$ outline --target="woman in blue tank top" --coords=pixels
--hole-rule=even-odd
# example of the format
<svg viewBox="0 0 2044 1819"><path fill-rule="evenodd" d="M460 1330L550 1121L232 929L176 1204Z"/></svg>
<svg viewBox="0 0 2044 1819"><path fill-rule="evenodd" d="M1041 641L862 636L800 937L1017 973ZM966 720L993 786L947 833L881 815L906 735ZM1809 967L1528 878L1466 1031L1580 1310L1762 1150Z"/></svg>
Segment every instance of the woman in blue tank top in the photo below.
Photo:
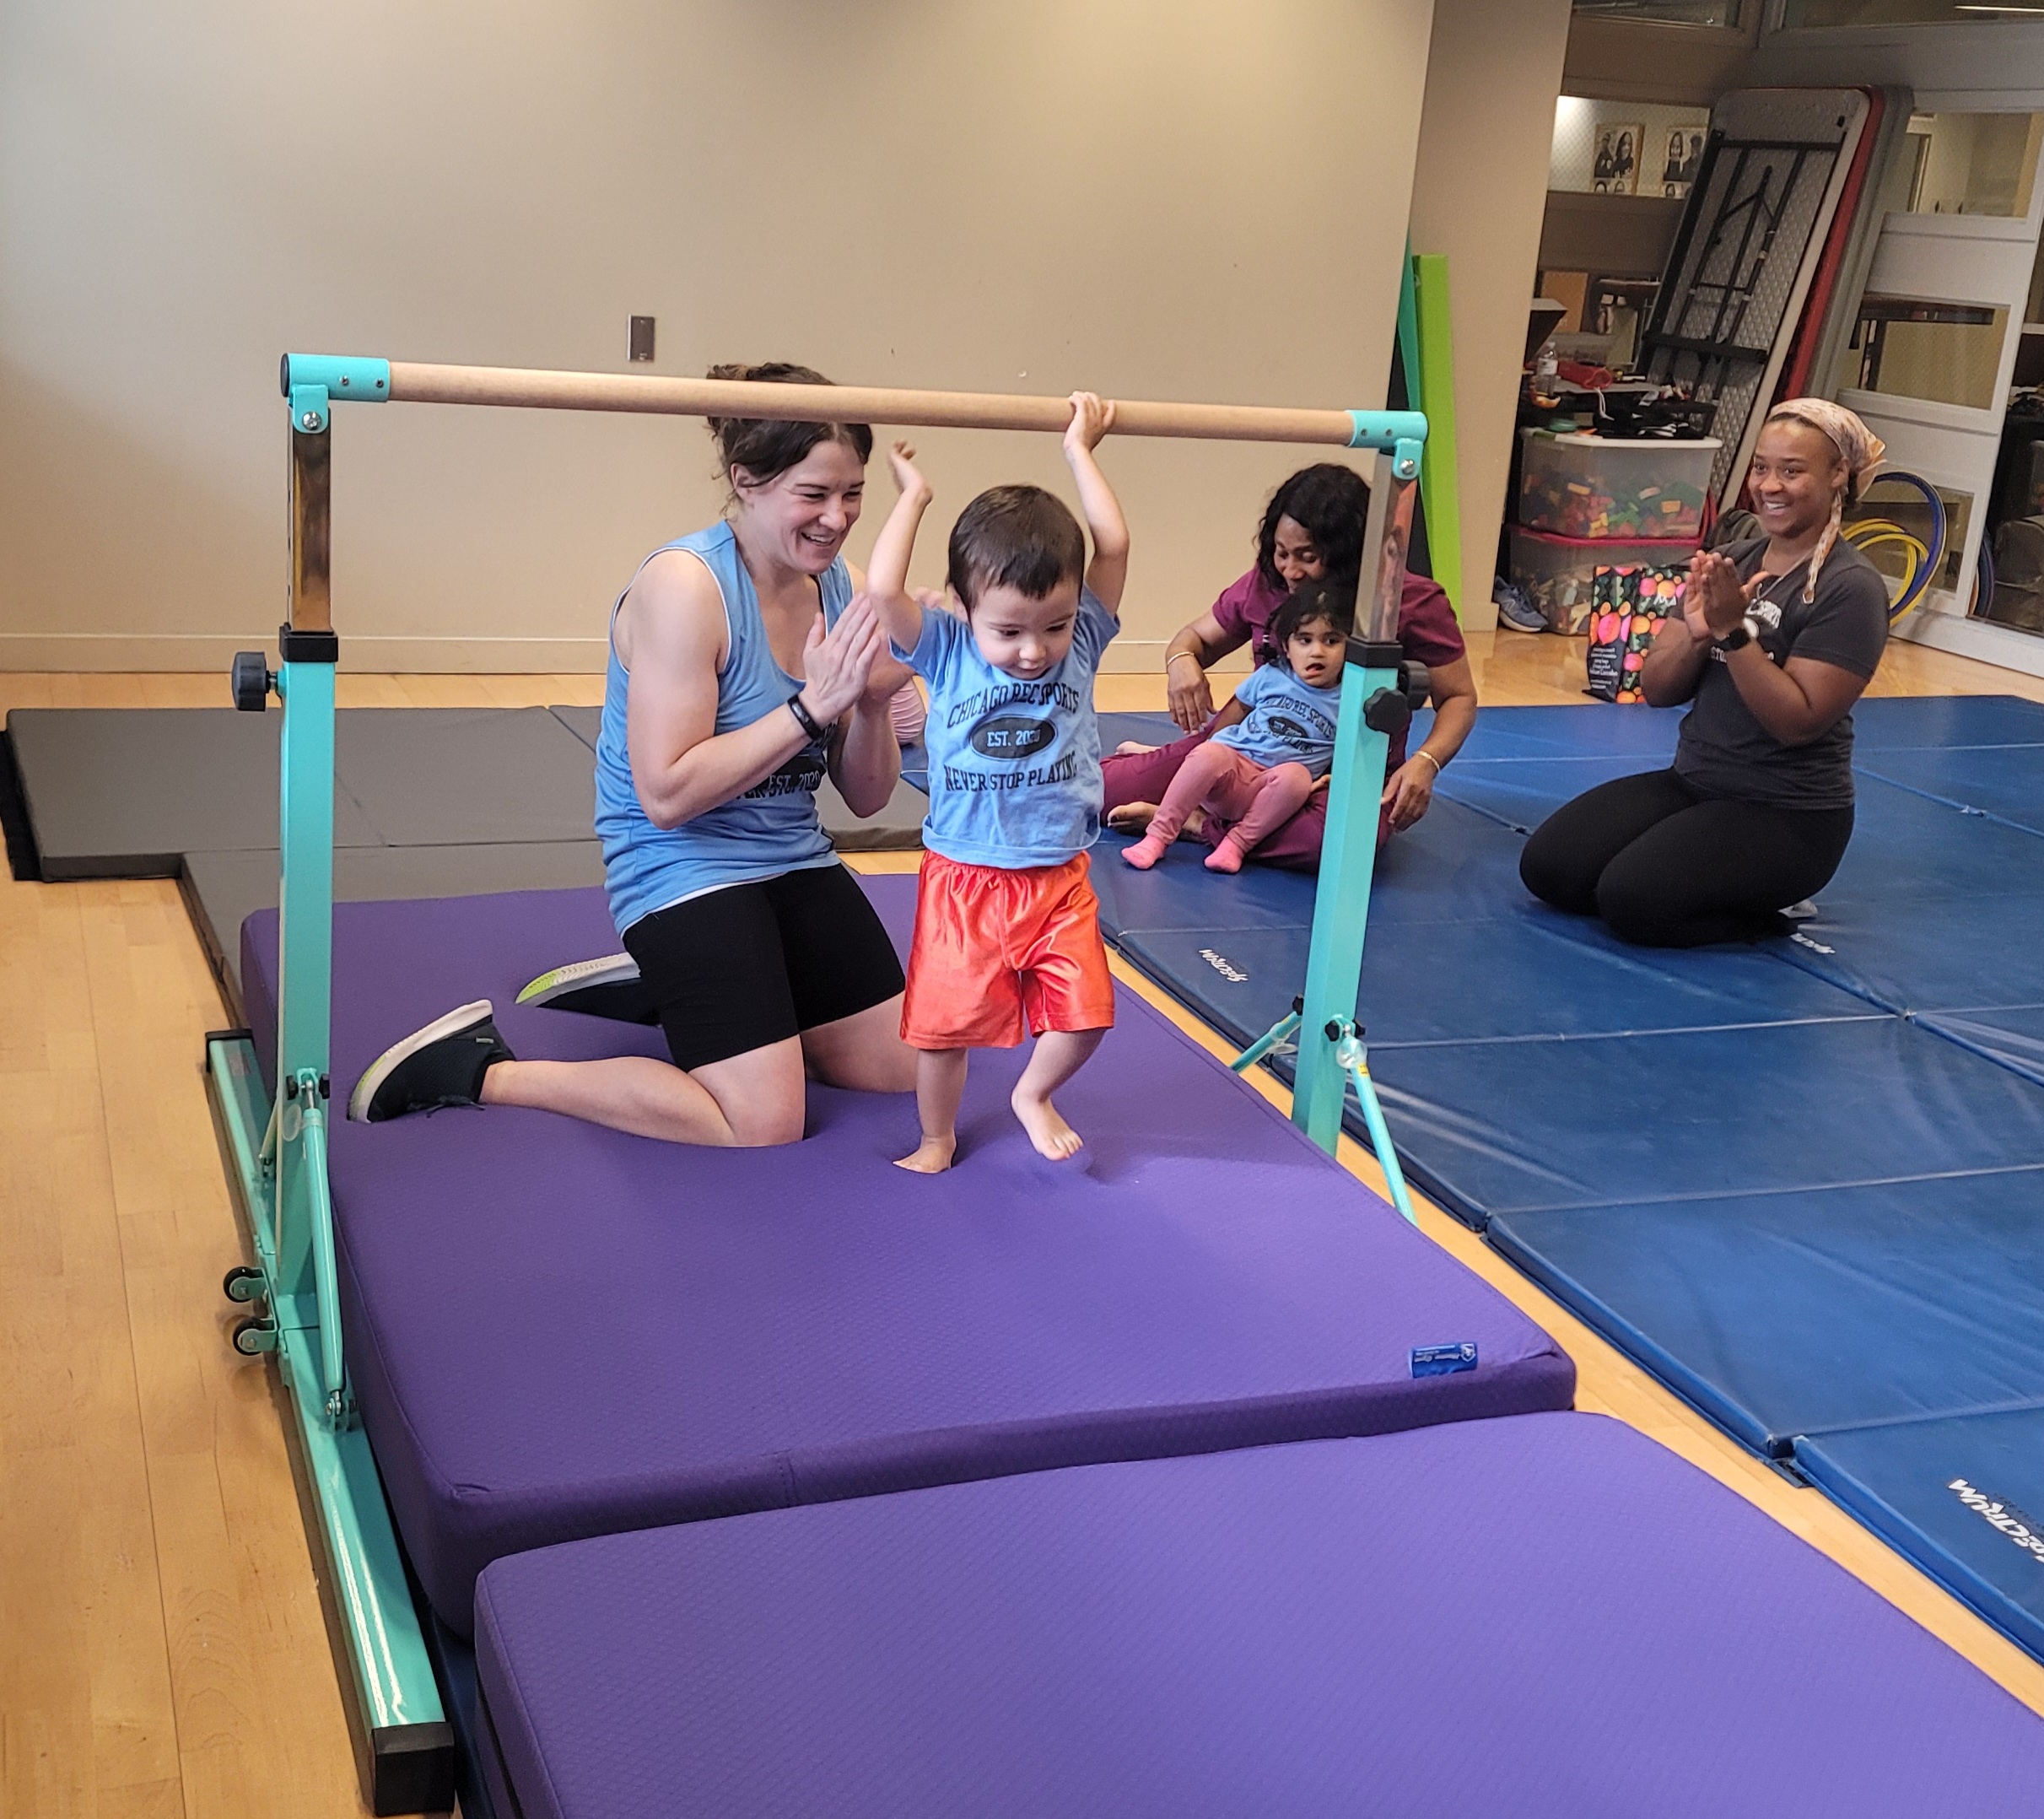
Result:
<svg viewBox="0 0 2044 1819"><path fill-rule="evenodd" d="M818 825L815 791L827 773L855 813L876 812L895 787L900 757L887 704L905 678L841 549L860 513L872 435L867 426L712 419L731 499L725 521L654 552L614 606L596 766L597 823L612 915L666 1032L673 1066L641 1056L569 1063L515 1059L501 1040L487 1001L461 1007L395 1045L357 1083L349 1115L375 1120L449 1104L524 1104L668 1141L724 1145L789 1143L803 1135L805 1077L855 1089L904 1093L914 1087L914 1057L898 1036L903 976L891 940ZM713 369L709 376L763 382L828 383L808 368L778 364Z"/></svg>

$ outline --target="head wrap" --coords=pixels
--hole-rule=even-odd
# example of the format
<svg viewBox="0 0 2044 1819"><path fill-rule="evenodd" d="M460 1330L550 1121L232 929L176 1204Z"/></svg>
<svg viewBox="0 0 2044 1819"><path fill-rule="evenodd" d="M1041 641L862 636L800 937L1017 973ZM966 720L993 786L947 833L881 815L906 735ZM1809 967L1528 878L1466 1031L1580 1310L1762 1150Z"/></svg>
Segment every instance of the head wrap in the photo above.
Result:
<svg viewBox="0 0 2044 1819"><path fill-rule="evenodd" d="M1831 442L1847 467L1854 493L1883 460L1885 445L1854 412L1831 401L1809 397L1778 402L1768 413L1766 423L1790 420L1818 430ZM1817 576L1839 536L1846 489L1841 488L1832 498L1828 523L1811 556L1802 598L1806 604L1814 598Z"/></svg>

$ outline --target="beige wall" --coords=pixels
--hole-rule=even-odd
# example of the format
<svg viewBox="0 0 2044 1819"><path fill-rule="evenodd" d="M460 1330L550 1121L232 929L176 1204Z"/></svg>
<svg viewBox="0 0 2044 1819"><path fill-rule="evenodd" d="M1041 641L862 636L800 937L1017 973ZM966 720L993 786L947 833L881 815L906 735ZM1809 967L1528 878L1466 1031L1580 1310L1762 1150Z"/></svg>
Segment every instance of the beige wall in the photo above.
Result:
<svg viewBox="0 0 2044 1819"><path fill-rule="evenodd" d="M1529 304L1535 278L1555 114L1570 19L1569 0L1436 0L1432 49L1412 204L1414 251L1448 256L1453 325L1465 625L1480 629L1495 623L1490 583L1495 567Z"/></svg>
<svg viewBox="0 0 2044 1819"><path fill-rule="evenodd" d="M274 374L283 348L619 370L629 313L658 316L660 371L692 372L715 359L796 357L847 381L1373 408L1383 401L1427 50L1427 0L613 0L604 5L320 6L207 0L190 8L28 0L0 11L0 667L205 667L272 632L283 609L283 418ZM341 412L336 432L334 605L346 661L357 667L571 667L597 661L607 605L645 549L715 515L707 438L696 422L388 407ZM1135 537L1124 667L1152 667L1169 632L1243 569L1262 500L1304 451L1134 442L1109 449ZM998 478L1069 483L1049 439L929 433L920 439L939 498L921 567L933 574L951 510ZM1476 144L1485 186L1517 173Z"/></svg>

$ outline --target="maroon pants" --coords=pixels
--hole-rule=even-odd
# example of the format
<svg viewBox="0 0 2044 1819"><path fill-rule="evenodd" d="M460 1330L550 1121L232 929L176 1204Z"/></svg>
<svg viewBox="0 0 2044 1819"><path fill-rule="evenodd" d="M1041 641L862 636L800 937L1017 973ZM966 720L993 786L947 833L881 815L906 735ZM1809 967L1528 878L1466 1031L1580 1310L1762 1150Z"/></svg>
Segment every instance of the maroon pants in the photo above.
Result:
<svg viewBox="0 0 2044 1819"><path fill-rule="evenodd" d="M1211 726L1147 753L1103 756L1103 813L1128 803L1139 802L1158 803L1188 755L1210 737ZM1297 870L1317 871L1324 829L1328 791L1317 789L1301 809L1254 848L1249 856L1254 861ZM1216 847L1232 824L1208 813L1205 817L1201 836L1209 847ZM1389 834L1388 817L1380 810L1378 839L1380 850Z"/></svg>

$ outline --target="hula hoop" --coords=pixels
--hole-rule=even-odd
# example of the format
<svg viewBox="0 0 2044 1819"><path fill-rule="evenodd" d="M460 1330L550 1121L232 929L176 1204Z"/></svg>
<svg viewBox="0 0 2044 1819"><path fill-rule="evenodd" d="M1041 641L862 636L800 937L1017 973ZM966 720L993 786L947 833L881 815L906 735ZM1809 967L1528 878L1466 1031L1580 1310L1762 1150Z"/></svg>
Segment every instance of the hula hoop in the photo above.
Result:
<svg viewBox="0 0 2044 1819"><path fill-rule="evenodd" d="M1912 556L1912 569L1900 594L1890 603L1889 616L1891 623L1915 607L1927 593L1944 553L1947 534L1947 514L1940 494L1928 481L1907 471L1892 470L1877 475L1875 483L1894 482L1914 488L1930 510L1931 526L1928 545L1894 521L1885 518L1865 518L1843 526L1842 538L1862 550L1890 542L1905 546Z"/></svg>

